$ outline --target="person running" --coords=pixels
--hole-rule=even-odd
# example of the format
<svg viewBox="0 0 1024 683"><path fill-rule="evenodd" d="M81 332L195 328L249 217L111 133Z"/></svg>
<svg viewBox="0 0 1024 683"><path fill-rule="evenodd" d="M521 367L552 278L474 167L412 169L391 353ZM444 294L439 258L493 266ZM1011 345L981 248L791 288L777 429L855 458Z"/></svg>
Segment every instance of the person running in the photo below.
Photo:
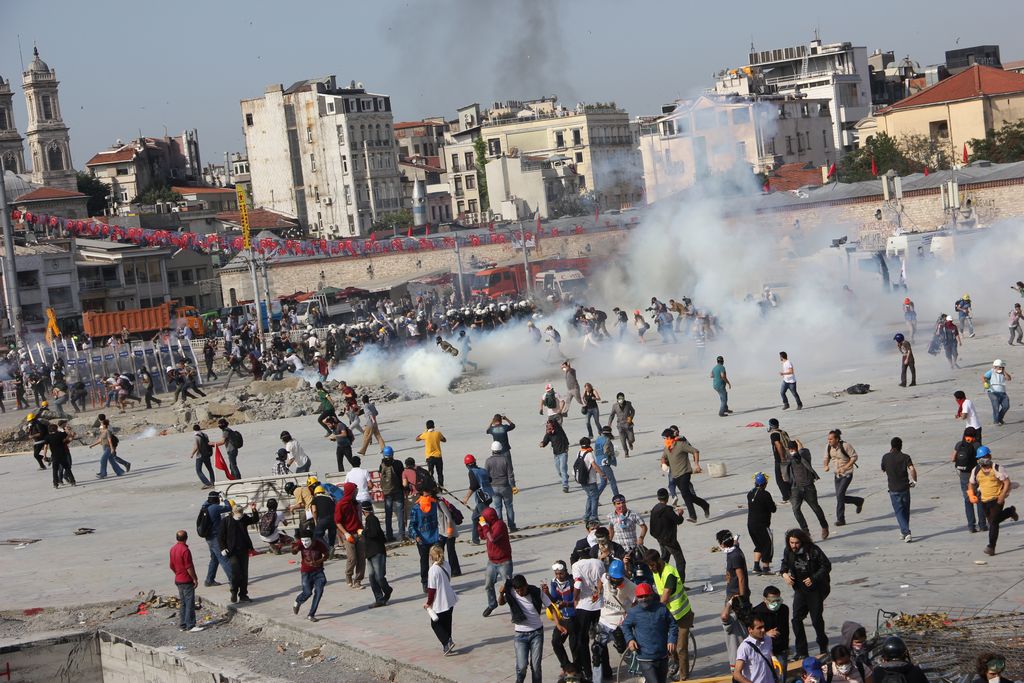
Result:
<svg viewBox="0 0 1024 683"><path fill-rule="evenodd" d="M834 481L836 494L837 526L846 525L845 512L846 505L854 505L857 513L861 513L864 503L864 499L856 496L848 496L846 493L851 483L858 456L852 445L842 439L841 429L836 428L830 431L827 438L826 451L823 464L824 471L829 472L831 467L834 462Z"/></svg>
<svg viewBox="0 0 1024 683"><path fill-rule="evenodd" d="M585 510L583 520L598 519L599 495L598 479L604 479L604 475L598 466L589 438L583 437L579 441L580 449L573 466L574 477L576 481L583 489L586 495Z"/></svg>
<svg viewBox="0 0 1024 683"><path fill-rule="evenodd" d="M454 520L453 506L437 495L437 506L439 536L438 544L445 549L447 558L451 568L451 577L458 577L462 574L456 547L458 532L457 525Z"/></svg>
<svg viewBox="0 0 1024 683"><path fill-rule="evenodd" d="M241 434L235 430L231 429L228 422L225 418L218 419L218 427L221 431L221 439L216 442L210 442L213 447L224 446L227 457L227 464L231 479L240 479L241 475L238 468L237 461L240 446L243 442Z"/></svg>
<svg viewBox="0 0 1024 683"><path fill-rule="evenodd" d="M102 446L102 455L100 461L100 471L96 474L96 478L103 479L107 477L107 471L108 463L112 468L115 475L119 477L125 473L120 466L119 461L113 458L114 447L112 441L113 435L110 429L109 422L105 420L100 420L100 429L97 440L89 446L90 449L96 446Z"/></svg>
<svg viewBox="0 0 1024 683"><path fill-rule="evenodd" d="M359 506L363 517L363 534L369 582L375 601L369 608L378 608L386 605L393 593L393 589L388 582L386 576L386 545L387 539L378 519L374 513L372 501L362 501Z"/></svg>
<svg viewBox="0 0 1024 683"><path fill-rule="evenodd" d="M328 437L332 435L332 430L328 423L329 418L336 417L336 410L335 405L328 392L322 382L318 381L315 386L318 402L319 400L319 413L317 421L325 430Z"/></svg>
<svg viewBox="0 0 1024 683"><path fill-rule="evenodd" d="M979 445L976 436L976 430L972 427L966 427L963 432L962 439L955 445L950 460L954 465L958 475L964 503L969 532L988 531L987 519L980 501L971 502L969 492L969 487L970 478L977 464L977 452Z"/></svg>
<svg viewBox="0 0 1024 683"><path fill-rule="evenodd" d="M635 439L634 426L635 410L633 404L625 399L624 393L620 392L616 396L616 402L610 412L607 425L611 427L613 420L616 424L624 457L628 458Z"/></svg>
<svg viewBox="0 0 1024 683"><path fill-rule="evenodd" d="M358 487L355 483L348 482L342 485L343 495L334 508L334 520L339 536L344 540L346 557L346 578L350 588L363 589L362 581L365 575L366 560L365 555L365 543L363 537L364 530L358 502L356 498Z"/></svg>
<svg viewBox="0 0 1024 683"><path fill-rule="evenodd" d="M51 423L45 439L44 458L48 452L52 464L51 468L54 489L58 489L61 483L67 483L73 486L77 485L71 469L71 455L69 445L72 437L66 432L60 431L57 425Z"/></svg>
<svg viewBox="0 0 1024 683"><path fill-rule="evenodd" d="M674 656L670 668L671 675L685 678L689 671L689 633L694 623L694 614L686 590L683 578L678 570L667 563L657 551L649 550L643 560L652 573L657 600L667 608L677 628L678 634Z"/></svg>
<svg viewBox="0 0 1024 683"><path fill-rule="evenodd" d="M911 378L909 386L916 386L916 370L913 352L911 346L902 333L896 333L893 338L897 345L897 349L901 355L901 373L899 386L903 387L907 387L907 375L909 370Z"/></svg>
<svg viewBox="0 0 1024 683"><path fill-rule="evenodd" d="M712 381L713 387L720 397L719 416L724 417L733 412L728 406L728 389L731 389L731 383L728 377L722 356L716 357L716 365L713 367L709 376Z"/></svg>
<svg viewBox="0 0 1024 683"><path fill-rule="evenodd" d="M322 485L316 485L313 490L312 507L314 515L312 519L313 524L312 537L317 540L321 540L327 545L331 557L333 558L337 537L337 528L335 522L335 515L336 503L334 499Z"/></svg>
<svg viewBox="0 0 1024 683"><path fill-rule="evenodd" d="M619 491L614 469L617 464L615 453L614 440L612 436L610 427L602 427L598 438L594 444L594 451L597 464L604 476L598 488L598 498L602 493L609 484L612 489L613 496L619 496Z"/></svg>
<svg viewBox="0 0 1024 683"><path fill-rule="evenodd" d="M600 394L594 386L589 382L584 384L582 399L582 411L586 421L588 434L591 438L595 437L593 429L601 430L600 411L599 404L602 400ZM594 425L592 429L591 425L592 421Z"/></svg>
<svg viewBox="0 0 1024 683"><path fill-rule="evenodd" d="M576 371L568 360L562 362L561 367L566 379L566 384L568 399L564 404L563 413L568 414L568 409L574 399L580 405L585 407L581 394L580 385L578 380Z"/></svg>
<svg viewBox="0 0 1024 683"><path fill-rule="evenodd" d="M485 507L482 512L481 516L476 522L479 526L479 534L486 542L486 547L488 562L485 572L485 581L484 588L488 606L483 611L483 617L488 617L498 605L494 587L500 576L504 581L508 581L512 576L514 571L511 546L508 534L508 527L498 516L494 509L490 507Z"/></svg>
<svg viewBox="0 0 1024 683"><path fill-rule="evenodd" d="M682 508L675 508L668 504L669 496L667 489L661 488L656 491L657 502L650 512L650 534L658 541L660 549L660 556L663 562L667 562L671 556L674 560L679 574L685 583L686 561L678 539L678 527L686 521L682 513Z"/></svg>
<svg viewBox="0 0 1024 683"><path fill-rule="evenodd" d="M258 529L261 540L266 543L273 554L280 555L285 546L289 546L296 540L282 532L286 517L285 512L278 509L279 505L277 499L272 498L266 501L267 510L261 514Z"/></svg>
<svg viewBox="0 0 1024 683"><path fill-rule="evenodd" d="M365 456L368 448L374 437L378 440L381 450L387 445L379 429L379 425L378 418L379 414L375 406L370 400L369 395L362 395L362 410L360 414L360 422L362 427L363 437L363 442L358 455Z"/></svg>
<svg viewBox="0 0 1024 683"><path fill-rule="evenodd" d="M688 514L688 521L696 522L695 504L703 509L705 518L710 518L710 503L696 495L691 482L692 475L701 473L699 450L692 446L683 435L678 435L671 427L662 431L664 446L661 463L669 467L671 476L680 494L683 498ZM691 454L693 458L692 466L690 458Z"/></svg>
<svg viewBox="0 0 1024 683"><path fill-rule="evenodd" d="M954 397L958 405L958 409L955 418L966 421L967 425L975 430L975 437L978 446L982 443L982 426L977 414L973 401L967 398L965 393L961 390L954 391Z"/></svg>
<svg viewBox="0 0 1024 683"><path fill-rule="evenodd" d="M453 638L453 610L458 601L457 595L451 585L451 569L446 561L443 549L436 545L429 548L430 567L424 586L424 591L427 595L423 607L427 612L431 620L431 627L442 647L443 654L447 656L454 653L455 644Z"/></svg>
<svg viewBox="0 0 1024 683"><path fill-rule="evenodd" d="M572 640L575 636L572 628L572 624L575 618L575 607L573 595L573 582L565 562L559 559L552 565L553 579L548 583L542 585L542 589L555 609L555 629L552 634L551 644L559 663L564 677L568 668L573 664L565 648L565 643L568 639L571 647Z"/></svg>
<svg viewBox="0 0 1024 683"><path fill-rule="evenodd" d="M556 419L560 424L566 413L566 404L564 400L553 388L552 384L548 383L540 400L539 410L539 414L546 417L546 419Z"/></svg>
<svg viewBox="0 0 1024 683"><path fill-rule="evenodd" d="M441 443L448 441L443 434L435 429L435 424L433 420L427 420L425 424L425 431L418 435L415 440L424 442L425 457L428 470L440 486L444 487L444 479ZM365 455L366 440L364 437L364 447L360 454Z"/></svg>
<svg viewBox="0 0 1024 683"><path fill-rule="evenodd" d="M783 504L789 504L791 495L791 486L788 475L789 444L791 440L787 432L780 427L779 419L771 418L768 423L768 431L773 455L775 476Z"/></svg>
<svg viewBox="0 0 1024 683"><path fill-rule="evenodd" d="M297 615L303 603L312 597L307 619L312 622L317 622L316 612L321 601L326 583L324 564L330 555L330 550L321 538L314 538L312 533L307 529L301 529L298 534L298 539L293 542L290 549L292 554L301 554L300 573L302 590L295 599L292 606L293 614Z"/></svg>
<svg viewBox="0 0 1024 683"><path fill-rule="evenodd" d="M557 475L561 481L563 493L569 493L568 458L569 441L566 434L558 420L550 418L545 422L545 434L539 445L540 448L550 445L552 450Z"/></svg>
<svg viewBox="0 0 1024 683"><path fill-rule="evenodd" d="M294 468L292 472L299 473L308 473L311 468L311 460L299 442L291 436L288 431L281 431L280 438L288 455L287 466Z"/></svg>
<svg viewBox="0 0 1024 683"><path fill-rule="evenodd" d="M958 315L959 323L959 331L962 333L966 331L968 336L973 338L975 335L971 311L972 303L969 294L965 293L961 298L955 302L954 308Z"/></svg>
<svg viewBox="0 0 1024 683"><path fill-rule="evenodd" d="M795 638L795 652L798 659L808 656L808 644L803 621L810 615L820 653L828 653L828 640L823 617L824 603L830 592L830 581L831 563L825 554L802 529L791 529L786 534L786 542L780 572L786 582L794 591L792 611L792 625Z"/></svg>
<svg viewBox="0 0 1024 683"><path fill-rule="evenodd" d="M439 524L436 499L432 495L434 491L420 491L415 503L410 508L407 536L416 543L420 559L420 578L424 593L428 593L428 581L435 546L440 556L440 560L444 561L444 549L437 545L439 541ZM446 576L450 578L450 565L446 570Z"/></svg>
<svg viewBox="0 0 1024 683"><path fill-rule="evenodd" d="M336 446L336 460L338 472L344 472L344 463L346 458L353 467L353 457L352 446L354 442L354 435L349 427L335 415L330 417L326 421L326 425L330 430L330 434L324 437L335 442ZM383 451L387 451L391 447L386 447Z"/></svg>
<svg viewBox="0 0 1024 683"><path fill-rule="evenodd" d="M937 323L936 335L948 361L951 369L956 369L960 367L958 364L958 351L960 346L962 346L962 338L959 330L953 320L951 316L946 316Z"/></svg>
<svg viewBox="0 0 1024 683"><path fill-rule="evenodd" d="M515 636L513 641L516 666L516 683L524 683L528 666L531 672L531 683L542 683L543 627L541 615L552 603L548 594L540 588L529 584L523 575L517 573L501 587L498 598L498 605L509 605Z"/></svg>
<svg viewBox="0 0 1024 683"><path fill-rule="evenodd" d="M770 566L774 555L771 531L771 517L777 510L775 503L767 488L769 477L762 472L758 472L754 477L754 486L747 494L747 505L748 509L747 524L748 533L753 544L753 573L757 575L772 574Z"/></svg>
<svg viewBox="0 0 1024 683"><path fill-rule="evenodd" d="M781 365L781 370L779 374L782 378L782 383L780 391L783 405L781 409L786 410L790 408L787 392L792 393L797 405L797 410L801 410L803 406L802 401L797 391L797 382L792 362L788 358L787 352L783 351L779 353Z"/></svg>
<svg viewBox="0 0 1024 683"><path fill-rule="evenodd" d="M175 584L178 592L179 606L179 631L201 632L205 628L196 625L195 608L195 592L198 582L190 549L187 544L188 536L186 530L177 530L176 535L176 544L170 549L169 560L169 566L174 575Z"/></svg>
<svg viewBox="0 0 1024 683"><path fill-rule="evenodd" d="M883 455L881 463L881 470L886 473L890 500L899 526L902 540L907 543L913 542L910 527L910 510L911 496L910 489L916 485L918 475L910 456L902 452L903 441L900 437L892 437L890 451Z"/></svg>
<svg viewBox="0 0 1024 683"><path fill-rule="evenodd" d="M982 377L988 396L992 405L994 425L1005 425L1004 418L1010 407L1010 402L1006 390L1006 383L1013 379L1005 368L1005 364L1000 358L993 361L992 368L984 373Z"/></svg>
<svg viewBox="0 0 1024 683"><path fill-rule="evenodd" d="M987 555L994 555L999 533L1000 524L1007 519L1020 520L1015 507L1004 508L1005 503L1011 489L1011 482L1008 475L1001 466L993 463L991 449L987 446L981 446L977 452L977 465L971 473L969 484L969 495L971 502L980 503L984 511L988 526L988 544L984 550Z"/></svg>
<svg viewBox="0 0 1024 683"><path fill-rule="evenodd" d="M811 461L811 453L798 441L794 440L789 442L789 455L787 465L788 477L791 483L791 503L794 517L801 529L808 532L808 525L802 510L802 506L805 501L814 513L821 527L821 537L823 541L829 537L829 527L827 519L818 501L818 497L815 482L820 476L814 471Z"/></svg>
<svg viewBox="0 0 1024 683"><path fill-rule="evenodd" d="M1022 318L1024 318L1024 313L1020 303L1015 303L1009 314L1008 320L1009 336L1008 345L1020 344L1024 344L1024 330L1022 330Z"/></svg>
<svg viewBox="0 0 1024 683"><path fill-rule="evenodd" d="M658 600L649 584L644 583L636 587L637 605L629 610L623 622L622 627L628 650L635 652L640 669L647 683L666 683L669 672L669 659L676 651L676 644L679 637L679 629L669 610Z"/></svg>

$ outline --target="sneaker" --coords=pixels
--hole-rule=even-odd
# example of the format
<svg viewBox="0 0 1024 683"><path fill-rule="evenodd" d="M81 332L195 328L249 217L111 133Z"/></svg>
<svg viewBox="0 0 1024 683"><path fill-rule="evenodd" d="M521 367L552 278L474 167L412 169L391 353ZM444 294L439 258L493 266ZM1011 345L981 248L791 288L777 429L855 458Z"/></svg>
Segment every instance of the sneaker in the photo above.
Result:
<svg viewBox="0 0 1024 683"><path fill-rule="evenodd" d="M205 630L205 627L197 625L188 630L193 633L197 632L201 632Z"/></svg>
<svg viewBox="0 0 1024 683"><path fill-rule="evenodd" d="M704 510L704 514L706 520L710 517L710 511L711 509L709 504L703 508Z"/></svg>
<svg viewBox="0 0 1024 683"><path fill-rule="evenodd" d="M908 533L904 536L903 537L903 541L906 543L911 543L913 539L912 540L912 535Z"/></svg>
<svg viewBox="0 0 1024 683"><path fill-rule="evenodd" d="M453 654L455 648L455 644L453 640L449 640L447 644L443 649L443 654L446 656Z"/></svg>
<svg viewBox="0 0 1024 683"><path fill-rule="evenodd" d="M801 410L803 409L803 405L802 404L798 404L797 406L797 410Z"/></svg>
<svg viewBox="0 0 1024 683"><path fill-rule="evenodd" d="M986 555L993 556L995 553L994 547L990 546L986 546L983 551Z"/></svg>
<svg viewBox="0 0 1024 683"><path fill-rule="evenodd" d="M858 503L855 505L856 514L861 514L863 508L864 502L862 501Z"/></svg>
<svg viewBox="0 0 1024 683"><path fill-rule="evenodd" d="M695 523L698 521L696 517L689 517L685 520L689 522Z"/></svg>
<svg viewBox="0 0 1024 683"><path fill-rule="evenodd" d="M239 599L240 602L252 602L252 600L249 596L245 595L246 596L240 596Z"/></svg>
<svg viewBox="0 0 1024 683"><path fill-rule="evenodd" d="M969 528L969 532L972 533L976 533L978 532L978 528L974 526L972 526Z"/></svg>
<svg viewBox="0 0 1024 683"><path fill-rule="evenodd" d="M790 504L790 500L788 499L782 499L780 502L783 504L789 505Z"/></svg>
<svg viewBox="0 0 1024 683"><path fill-rule="evenodd" d="M835 526L839 527L847 525L845 521L838 521L838 520L835 522Z"/></svg>
<svg viewBox="0 0 1024 683"><path fill-rule="evenodd" d="M1014 506L1008 509L1010 510L1009 518L1013 519L1015 522L1019 521L1019 516L1016 510L1015 506Z"/></svg>
<svg viewBox="0 0 1024 683"><path fill-rule="evenodd" d="M822 540L826 540L829 536L829 530L826 526L826 528L822 528L821 533L821 538Z"/></svg>
<svg viewBox="0 0 1024 683"><path fill-rule="evenodd" d="M220 583L215 580L211 581L204 582L204 586L209 587L219 586L223 584Z"/></svg>
<svg viewBox="0 0 1024 683"><path fill-rule="evenodd" d="M300 605L298 602L294 602L292 608L293 614L297 615L299 611L300 607Z"/></svg>
<svg viewBox="0 0 1024 683"><path fill-rule="evenodd" d="M493 612L495 608L493 607L488 607L483 610L482 615L485 618L490 616Z"/></svg>
<svg viewBox="0 0 1024 683"><path fill-rule="evenodd" d="M393 588L389 586L388 587L384 592L385 595L384 600L385 605L390 600L391 596L393 593Z"/></svg>
<svg viewBox="0 0 1024 683"><path fill-rule="evenodd" d="M569 487L567 486L563 486L562 489L563 493L569 493ZM44 467L43 469L45 469Z"/></svg>
<svg viewBox="0 0 1024 683"><path fill-rule="evenodd" d="M232 603L236 603L238 602L238 598L236 595L232 594L230 597L230 602Z"/></svg>
<svg viewBox="0 0 1024 683"><path fill-rule="evenodd" d="M187 632L189 629L186 627L182 626L178 629L182 632Z"/></svg>
<svg viewBox="0 0 1024 683"><path fill-rule="evenodd" d="M369 606L370 609L382 607L386 605L386 602L383 600L378 600Z"/></svg>
<svg viewBox="0 0 1024 683"><path fill-rule="evenodd" d="M782 406L782 410L787 410L791 407L787 404Z"/></svg>
<svg viewBox="0 0 1024 683"><path fill-rule="evenodd" d="M126 462L125 467L125 473L129 473L131 469L131 464L130 462Z"/></svg>

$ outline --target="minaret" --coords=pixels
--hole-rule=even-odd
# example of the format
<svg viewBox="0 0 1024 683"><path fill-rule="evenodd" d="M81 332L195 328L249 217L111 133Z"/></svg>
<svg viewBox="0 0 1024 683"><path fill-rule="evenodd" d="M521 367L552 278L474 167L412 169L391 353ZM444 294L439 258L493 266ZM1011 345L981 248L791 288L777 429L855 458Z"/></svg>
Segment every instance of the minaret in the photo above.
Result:
<svg viewBox="0 0 1024 683"><path fill-rule="evenodd" d="M13 109L13 96L9 81L0 76L0 171L8 170L17 173L25 172L23 141L16 128Z"/></svg>
<svg viewBox="0 0 1024 683"><path fill-rule="evenodd" d="M76 175L71 163L69 130L62 120L58 92L58 82L54 71L41 60L37 48L34 48L34 57L23 77L23 89L25 94L28 113L28 125L26 133L32 165L31 182L70 191L77 191Z"/></svg>

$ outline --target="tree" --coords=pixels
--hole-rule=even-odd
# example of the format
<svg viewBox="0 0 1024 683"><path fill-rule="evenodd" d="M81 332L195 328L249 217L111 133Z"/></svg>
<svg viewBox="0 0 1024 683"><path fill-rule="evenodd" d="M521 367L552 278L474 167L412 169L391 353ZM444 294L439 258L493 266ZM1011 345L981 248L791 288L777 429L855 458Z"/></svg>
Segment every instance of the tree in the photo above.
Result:
<svg viewBox="0 0 1024 683"><path fill-rule="evenodd" d="M490 208L486 175L485 166L488 162L486 155L486 145L481 135L477 135L473 143L476 164L478 193L480 198L480 208L481 212L486 212Z"/></svg>
<svg viewBox="0 0 1024 683"><path fill-rule="evenodd" d="M1024 120L1006 124L998 130L989 130L984 139L972 139L968 143L970 161L981 160L986 160L998 163L1006 163L1024 160Z"/></svg>
<svg viewBox="0 0 1024 683"><path fill-rule="evenodd" d="M107 206L107 197L110 191L107 186L92 175L85 172L76 172L77 190L87 196L87 210L89 216L102 216Z"/></svg>
<svg viewBox="0 0 1024 683"><path fill-rule="evenodd" d="M409 226L413 225L413 217L411 211L407 209L401 210L378 215L377 221L373 223L372 230L379 231L405 232Z"/></svg>
<svg viewBox="0 0 1024 683"><path fill-rule="evenodd" d="M846 154L841 161L838 168L838 179L843 182L856 182L874 179L875 175L872 171L872 161L877 169L877 175L881 176L891 170L902 176L917 172L922 172L927 164L908 155L907 150L894 138L883 132L870 137L863 146Z"/></svg>
<svg viewBox="0 0 1024 683"><path fill-rule="evenodd" d="M133 204L152 205L161 202L168 202L181 201L183 198L181 194L173 191L169 186L162 184L153 184L131 201Z"/></svg>

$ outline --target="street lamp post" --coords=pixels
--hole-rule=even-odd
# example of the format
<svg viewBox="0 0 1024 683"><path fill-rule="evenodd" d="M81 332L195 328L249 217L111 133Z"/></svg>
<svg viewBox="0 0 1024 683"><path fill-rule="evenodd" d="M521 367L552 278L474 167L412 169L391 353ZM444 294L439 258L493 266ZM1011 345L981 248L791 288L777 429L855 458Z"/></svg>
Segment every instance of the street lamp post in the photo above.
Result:
<svg viewBox="0 0 1024 683"><path fill-rule="evenodd" d="M17 288L17 273L13 232L11 217L7 201L3 166L0 164L0 221L4 242L4 251L3 262L5 293L8 321L14 333L17 347L22 349L24 345L21 326L22 314L19 296Z"/></svg>

